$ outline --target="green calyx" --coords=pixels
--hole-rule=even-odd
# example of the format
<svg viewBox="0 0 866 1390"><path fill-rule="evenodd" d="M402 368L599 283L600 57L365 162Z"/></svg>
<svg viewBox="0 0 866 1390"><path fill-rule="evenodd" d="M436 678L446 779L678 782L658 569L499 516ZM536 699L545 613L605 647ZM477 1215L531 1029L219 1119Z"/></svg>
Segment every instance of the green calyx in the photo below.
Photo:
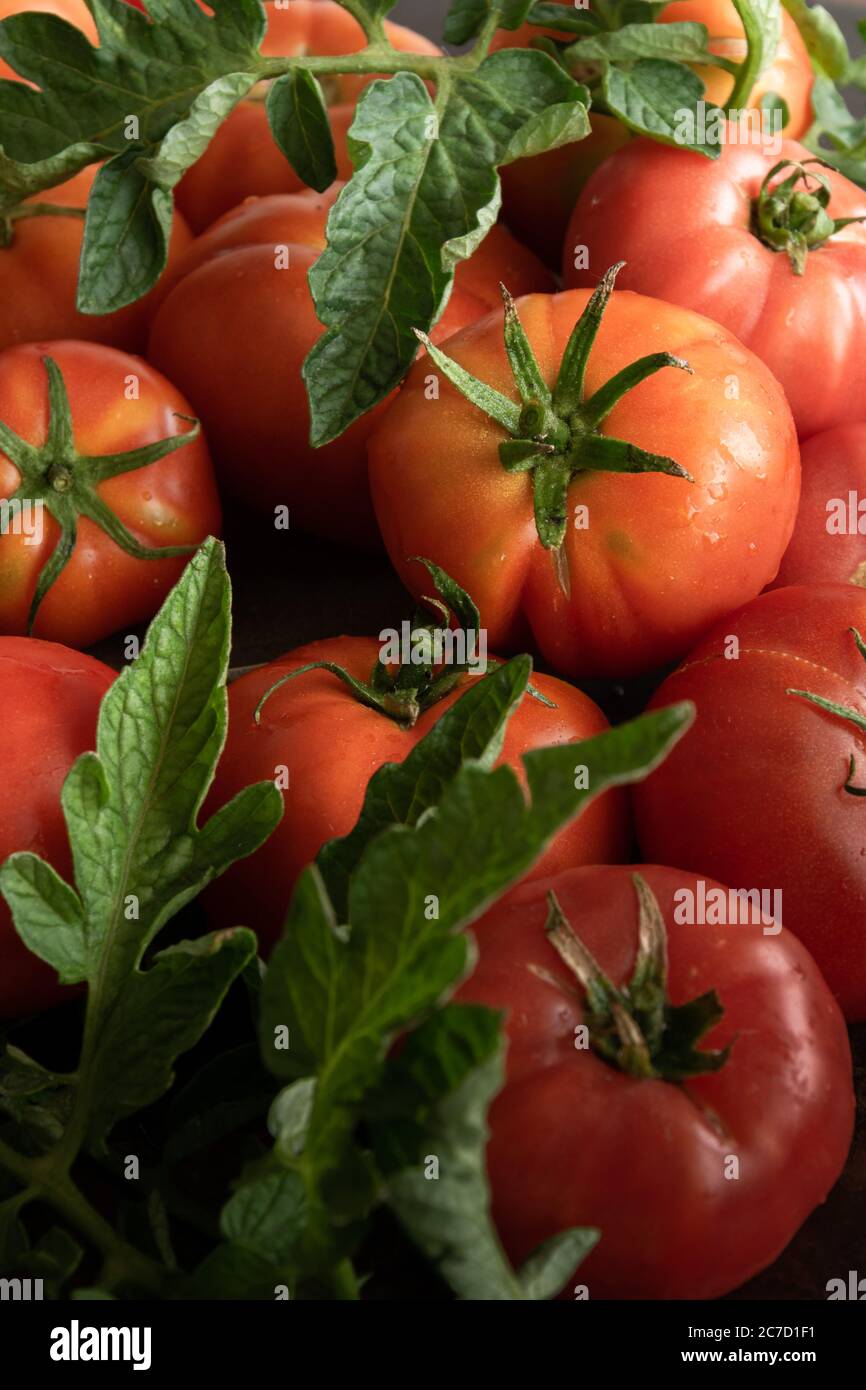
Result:
<svg viewBox="0 0 866 1390"><path fill-rule="evenodd" d="M193 427L186 432L122 454L90 457L79 454L75 446L69 401L60 369L52 358L44 357L49 387L49 422L46 442L39 448L22 439L4 423L0 421L0 448L20 474L20 482L8 502L43 506L60 528L57 544L41 570L28 615L28 632L32 632L41 603L68 563L75 549L79 516L86 516L128 554L141 561L174 558L193 553L195 546L149 548L141 545L98 494L100 482L146 466L187 445L200 434L198 422L179 415Z"/></svg>
<svg viewBox="0 0 866 1390"><path fill-rule="evenodd" d="M481 660L487 672L494 670L499 663L487 657L481 646L482 631L479 611L470 596L441 568L423 557L414 557L428 570L439 598L427 597L405 627L405 658L397 662L377 660L367 681L360 680L335 663L321 661L308 664L282 678L266 691L255 710L255 723L260 723L263 709L272 696L287 683L312 670L326 670L343 682L358 701L406 728L411 728L422 714L451 692L465 674L471 673ZM530 685L529 693L542 704L552 708L554 704ZM452 649L445 647L445 634L451 634ZM455 659L454 653L462 651L463 659Z"/></svg>
<svg viewBox="0 0 866 1390"><path fill-rule="evenodd" d="M564 915L553 893L549 897L550 911L545 930L554 948L586 992L585 1017L592 1049L608 1063L631 1077L680 1083L696 1076L719 1071L727 1063L731 1047L718 1051L699 1051L697 1044L725 1013L714 990L681 1005L671 1005L667 989L668 964L666 927L657 900L643 877L636 872L632 877L639 903L639 930L637 955L631 981L620 990L609 980Z"/></svg>
<svg viewBox="0 0 866 1390"><path fill-rule="evenodd" d="M500 445L500 458L505 470L533 474L535 515L538 538L547 550L561 551L567 528L569 486L577 474L590 470L624 473L662 472L692 481L690 474L672 459L650 453L628 442L605 434L600 428L623 395L663 368L674 367L691 373L688 363L668 353L653 353L625 367L586 400L585 381L588 360L622 263L607 271L578 321L566 349L555 386L551 391L544 379L513 300L505 287L501 286L505 305L505 346L521 405L481 382L440 351L425 334L417 333L435 364L462 395L507 431L511 438Z"/></svg>
<svg viewBox="0 0 866 1390"><path fill-rule="evenodd" d="M832 192L828 177L807 167L813 165L828 168L819 158L801 163L782 160L769 171L753 204L752 217L753 230L762 242L773 250L787 253L795 274L802 275L805 270L808 253L820 247L831 237L847 225L865 220L861 217L835 219L827 212ZM785 170L792 171L778 183L772 181Z"/></svg>
<svg viewBox="0 0 866 1390"><path fill-rule="evenodd" d="M851 707L844 706L808 691L788 687L785 693L806 700L824 711L841 718L852 724L866 733L866 715ZM844 791L855 797L866 797L866 787L858 787L855 783L856 773L856 760L853 753L850 758L848 776L843 786ZM849 631L861 656L866 662L866 643L858 630L852 627Z"/></svg>

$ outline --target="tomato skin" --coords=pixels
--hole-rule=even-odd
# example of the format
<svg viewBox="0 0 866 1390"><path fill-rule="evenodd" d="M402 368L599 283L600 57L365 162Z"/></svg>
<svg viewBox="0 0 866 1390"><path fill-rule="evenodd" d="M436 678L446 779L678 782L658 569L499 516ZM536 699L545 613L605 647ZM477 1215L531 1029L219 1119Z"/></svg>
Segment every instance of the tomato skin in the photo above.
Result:
<svg viewBox="0 0 866 1390"><path fill-rule="evenodd" d="M275 143L269 127L264 101L249 99L240 103L223 123L204 155L184 176L177 189L177 203L197 234L207 228L214 220L249 197L298 192L304 185ZM307 54L338 55L359 51L366 45L362 29L349 12L330 0L293 0L287 8L278 8L272 3L265 3L269 28L261 52L272 57ZM331 102L329 112L337 157L338 179L349 180L354 169L347 149L347 135L360 94L373 77L347 74L327 77L326 90ZM386 21L385 27L392 45L403 51L433 55L440 52L436 45L405 27Z"/></svg>
<svg viewBox="0 0 866 1390"><path fill-rule="evenodd" d="M192 239L182 215L175 213L168 264L159 285L144 298L113 313L100 316L78 313L76 299L84 221L68 216L44 216L16 221L12 243L0 250L0 350L16 344L50 338L71 338L102 343L131 352L144 351L150 319L161 292L161 286ZM41 193L29 201L48 202L67 207L85 207L98 168L90 165L64 184Z"/></svg>
<svg viewBox="0 0 866 1390"><path fill-rule="evenodd" d="M311 643L241 678L229 687L229 734L205 812L215 810L253 780L273 779L281 766L289 770L289 789L283 793L286 814L272 836L254 856L231 867L206 899L211 919L226 926L243 923L257 930L261 947L267 951L279 936L296 878L327 841L347 834L357 822L368 780L384 762L401 762L463 692L471 677L454 692L421 715L413 729L404 730L391 719L359 703L338 678L324 671L309 672L275 692L263 710L259 727L254 722L255 709L264 694L282 676L315 660L338 663L359 679L367 680L382 646L374 638L342 637ZM594 736L609 727L602 713L585 694L549 676L533 675L534 686L557 706L551 710L527 695L510 721L500 761L519 766L521 754L530 749ZM628 853L629 832L623 795L617 790L593 802L578 821L561 833L547 851L537 872L556 872L567 865L591 861L597 857L622 858Z"/></svg>
<svg viewBox="0 0 866 1390"><path fill-rule="evenodd" d="M856 758L855 785L866 781L866 736L853 725L786 691L806 690L866 714L866 666L848 630L853 626L866 635L866 593L854 585L823 584L774 590L719 623L653 697L651 708L688 698L697 704L697 720L665 763L633 795L642 853L651 858L662 848L677 863L737 887L781 890L783 921L808 947L849 1020L866 1019L866 864L863 801L843 791L852 753ZM724 659L725 641L732 634L739 639L739 659Z"/></svg>
<svg viewBox="0 0 866 1390"><path fill-rule="evenodd" d="M427 400L428 363L416 364L398 398L370 441L370 482L383 539L400 577L416 596L423 590L423 568L406 557L429 555L474 596L493 648L513 652L532 640L548 665L569 678L633 675L677 659L716 618L759 592L774 576L793 527L799 490L799 458L794 426L780 389L768 371L721 328L707 320L642 296L614 293L590 359L586 383L589 395L634 358L659 349L688 358L693 377L666 368L620 400L603 431L677 460L697 481L649 473L629 476L587 472L574 479L568 505L589 507L588 529L569 528L565 542L572 592L563 595L553 561L537 539L530 477L504 471L497 450L506 433L466 401L443 379L439 401ZM571 330L589 298L585 291L554 296L530 296L518 308L546 380L552 385ZM475 375L515 400L516 392L505 357L501 314L492 314L448 342L448 353ZM726 382L735 373L740 397L726 400Z"/></svg>
<svg viewBox="0 0 866 1390"><path fill-rule="evenodd" d="M59 365L68 391L78 452L88 456L124 452L179 433L178 415L192 416L190 405L170 383L144 361L96 344L65 341L22 345L0 353L0 419L24 439L38 446L45 442L48 412L48 384L43 358L50 355ZM128 555L86 517L80 517L76 548L67 566L42 601L33 635L75 647L87 647L125 626L130 627L151 617L184 569L187 559L141 560ZM98 493L139 541L148 546L195 545L221 529L221 510L206 442L201 437L157 462L101 483ZM28 545L28 537L11 533L0 535L0 633L23 635L39 572L55 544L59 529L46 511L42 542ZM0 453L0 497L12 496L20 475L5 456ZM129 375L139 378L139 399L130 401L125 395Z"/></svg>
<svg viewBox="0 0 866 1390"><path fill-rule="evenodd" d="M854 424L839 427L812 437L801 446L803 487L796 525L777 578L772 587L828 582L866 584L866 517L859 514L854 518L849 516L849 494L854 491L857 503L866 497L866 424ZM839 529L840 507L844 509L846 530ZM828 507L835 504L831 515Z"/></svg>
<svg viewBox="0 0 866 1390"><path fill-rule="evenodd" d="M551 889L580 937L615 984L627 983L635 961L638 913L631 867L584 867L522 885L498 902L474 927L480 961L456 998L507 1010L507 1080L491 1109L487 1159L496 1225L511 1260L519 1264L545 1239L569 1227L599 1227L602 1238L569 1282L562 1297L572 1298L575 1285L587 1285L590 1298L697 1299L719 1297L770 1264L816 1205L823 1201L844 1164L853 1129L854 1107L848 1039L840 1012L808 953L788 931L764 936L759 925L706 926L676 924L674 893L685 888L698 891L695 876L665 867L639 866L668 923L670 997L676 1005L716 988L726 1014L700 1045L709 1049L734 1044L728 1062L718 1073L694 1078L686 1087L625 1076L590 1050L577 1050L575 1030L584 1022L583 994L544 935ZM738 1181L728 1180L731 1154L739 1158ZM719 1134L702 1107L718 1117L727 1132Z"/></svg>
<svg viewBox="0 0 866 1390"><path fill-rule="evenodd" d="M609 263L626 261L618 284L690 308L720 321L770 367L785 388L801 438L856 420L866 388L866 360L861 347L866 328L866 225L854 223L808 254L804 274L797 277L786 253L772 250L750 231L751 204L770 169L781 159L800 162L813 158L805 148L788 140L775 147L772 142L725 146L715 162L689 151L638 138L611 157L590 179L575 208L565 243L563 276L567 285L593 285ZM823 170L833 190L829 211L834 218L866 215L866 194L833 170ZM575 268L573 252L576 246L588 247L590 269ZM820 371L803 371L803 362L820 362Z"/></svg>
<svg viewBox="0 0 866 1390"><path fill-rule="evenodd" d="M13 853L26 850L42 856L68 881L73 870L60 799L61 785L77 756L94 748L99 702L115 679L115 672L92 658L52 643L24 638L0 637L0 706L3 710L4 737L15 756L6 757L0 786L0 865ZM15 931L8 905L0 896L0 1019L16 1018L55 1005L72 992L58 983L56 972L29 951Z"/></svg>
<svg viewBox="0 0 866 1390"><path fill-rule="evenodd" d="M325 194L284 195L247 202L213 226L193 247L154 319L148 357L187 393L204 424L225 487L246 504L265 513L282 504L290 507L291 523L317 534L368 547L381 546L367 484L366 444L371 431L388 406L385 401L324 449L309 446L309 406L300 368L323 330L315 312L307 280L309 268L324 244L324 226L334 189ZM472 260L458 268L454 293L433 336L437 341L484 314L500 300L499 281L504 278L521 290L547 287L551 279L546 269L501 226L493 229ZM289 267L276 267L276 246L289 248Z"/></svg>

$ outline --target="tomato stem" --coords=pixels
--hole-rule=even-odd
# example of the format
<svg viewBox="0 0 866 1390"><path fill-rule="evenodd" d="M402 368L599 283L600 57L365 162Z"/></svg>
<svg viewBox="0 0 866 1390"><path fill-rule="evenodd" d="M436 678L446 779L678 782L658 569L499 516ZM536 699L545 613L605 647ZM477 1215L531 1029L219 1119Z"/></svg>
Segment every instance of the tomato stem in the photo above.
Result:
<svg viewBox="0 0 866 1390"><path fill-rule="evenodd" d="M0 421L0 447L21 476L19 484L9 501L40 503L60 528L57 542L40 571L28 615L28 633L32 633L42 601L68 564L76 545L79 516L85 516L114 541L117 546L138 560L157 560L190 555L196 546L144 547L98 494L98 485L105 480L145 467L184 447L201 434L198 422L180 414L176 418L192 425L188 431L124 453L90 457L78 453L75 445L71 408L62 374L55 360L45 356L44 363L48 379L49 418L46 442L39 448L20 438L9 426Z"/></svg>
<svg viewBox="0 0 866 1390"><path fill-rule="evenodd" d="M830 714L842 718L862 731L866 731L866 715L851 707L845 706L809 691L789 687L785 693L803 699ZM856 757L852 754L850 758L847 778L843 786L844 791L855 797L866 797L866 788L857 787L854 781L856 774ZM866 662L866 643L857 628L848 629L861 656Z"/></svg>
<svg viewBox="0 0 866 1390"><path fill-rule="evenodd" d="M660 472L692 481L691 475L673 459L648 452L630 442L601 433L601 427L620 400L631 390L662 369L673 367L691 374L692 370L684 360L664 351L650 354L621 369L589 399L585 399L587 364L622 263L611 267L593 293L571 334L553 389L546 382L511 295L503 285L505 349L521 406L475 377L416 330L434 364L465 398L513 437L499 445L500 462L507 471L533 473L534 509L538 539L547 550L561 551L567 528L569 487L576 474L589 470L625 473ZM567 567L561 558L558 565L561 587L568 592Z"/></svg>
<svg viewBox="0 0 866 1390"><path fill-rule="evenodd" d="M720 1051L698 1051L697 1044L721 1018L724 1012L714 990L682 1005L672 1006L668 994L667 932L657 899L640 873L631 875L639 903L638 945L632 979L621 989L610 981L565 916L554 894L549 895L549 914L545 929L550 943L585 991L590 1043L599 1056L619 1070L638 1079L659 1079L678 1083L698 1075L716 1072L727 1062L731 1045Z"/></svg>
<svg viewBox="0 0 866 1390"><path fill-rule="evenodd" d="M810 169L809 165L827 166L819 159L800 162L783 160L777 163L766 175L752 209L752 228L755 235L772 250L787 252L796 276L804 274L809 251L818 249L831 237L847 225L865 220L861 217L833 219L828 212L832 192L828 177ZM772 181L785 170L792 171L777 183Z"/></svg>

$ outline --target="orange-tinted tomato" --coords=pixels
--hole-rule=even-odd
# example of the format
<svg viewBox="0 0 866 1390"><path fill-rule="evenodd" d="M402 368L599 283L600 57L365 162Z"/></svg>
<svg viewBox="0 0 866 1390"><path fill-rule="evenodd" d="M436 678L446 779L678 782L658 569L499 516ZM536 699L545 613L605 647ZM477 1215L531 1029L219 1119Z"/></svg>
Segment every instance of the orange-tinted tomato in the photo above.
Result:
<svg viewBox="0 0 866 1390"><path fill-rule="evenodd" d="M636 358L665 350L689 361L693 376L666 368L621 398L602 426L604 433L677 461L695 481L656 473L578 472L568 490L564 555L570 583L564 586L553 556L538 540L531 477L504 469L497 450L508 435L442 380L439 399L429 399L429 362L418 363L370 443L370 481L377 515L391 559L410 591L420 593L424 570L409 557L430 556L474 596L494 649L524 650L529 639L553 668L570 677L631 675L676 660L717 617L757 594L775 575L794 523L799 492L799 452L791 414L771 372L728 333L705 318L643 296L614 293L588 363L587 397ZM528 298L517 306L544 377L552 387L570 334L590 297L586 291ZM517 394L504 350L502 316L497 312L449 341L447 353L470 372L515 401Z"/></svg>

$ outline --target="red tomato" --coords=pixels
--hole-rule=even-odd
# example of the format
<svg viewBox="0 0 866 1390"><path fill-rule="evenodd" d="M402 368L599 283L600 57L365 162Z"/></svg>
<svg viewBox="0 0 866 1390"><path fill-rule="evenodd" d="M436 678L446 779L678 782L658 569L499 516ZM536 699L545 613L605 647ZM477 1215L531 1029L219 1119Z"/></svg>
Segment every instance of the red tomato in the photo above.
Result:
<svg viewBox="0 0 866 1390"><path fill-rule="evenodd" d="M283 675L317 660L338 664L358 679L367 681L382 646L373 638L341 637L308 644L234 682L229 689L229 734L205 814L230 800L236 790L257 778L274 779L286 768L290 787L284 792L285 814L276 831L255 855L231 867L207 899L209 914L222 925L242 923L255 928L266 951L280 934L296 878L326 842L347 834L356 823L370 776L385 762L401 762L473 680L466 676L455 691L421 714L411 729L360 703L336 676L321 670L309 672L277 690L263 708L258 727L253 716L262 697ZM557 706L552 710L527 694L508 725L501 761L520 767L520 755L533 748L585 739L608 728L603 714L585 694L553 677L534 675L534 687ZM536 872L547 873L600 858L622 859L630 842L621 793L606 793L552 843Z"/></svg>
<svg viewBox="0 0 866 1390"><path fill-rule="evenodd" d="M688 698L698 706L696 722L663 766L634 795L642 853L651 858L662 850L682 867L713 876L736 888L781 891L783 920L811 951L849 1020L866 1018L866 811L863 800L845 789L855 759L852 786L866 785L866 734L852 723L791 692L805 690L866 717L866 661L858 651L851 627L866 635L866 594L856 586L828 584L775 590L720 622L654 696L653 707Z"/></svg>
<svg viewBox="0 0 866 1390"><path fill-rule="evenodd" d="M604 433L677 461L696 481L654 473L625 475L588 469L573 475L563 512L575 522L566 529L562 552L571 583L566 591L552 555L538 541L530 474L505 470L496 451L508 435L442 380L440 399L428 400L429 360L418 364L370 442L370 482L382 535L394 565L411 591L418 595L425 575L410 556L429 555L474 597L495 650L524 650L529 633L548 664L569 677L629 675L676 660L714 619L759 592L774 576L793 526L799 490L799 457L794 428L782 392L766 368L721 328L701 317L641 296L614 293L588 362L587 397L638 356L664 350L689 359L693 376L665 368L622 397L601 427ZM553 384L569 337L589 298L585 292L527 298L517 306L545 382ZM503 346L502 314L493 314L448 342L448 354L477 377L513 400L517 396Z"/></svg>
<svg viewBox="0 0 866 1390"><path fill-rule="evenodd" d="M709 315L724 325L769 366L786 390L801 438L858 418L866 388L866 356L861 350L866 328L866 224L852 223L806 254L804 274L796 274L788 255L767 245L753 229L753 211L764 181L778 160L801 162L813 157L795 142L763 143L724 145L719 160L640 138L615 154L594 174L577 203L565 242L564 274L567 285L592 284L611 262L626 261L620 284ZM832 219L866 216L866 194L833 170L821 170L833 192L828 211ZM590 268L575 267L575 248L588 248ZM820 361L820 371L803 370L809 361Z"/></svg>
<svg viewBox="0 0 866 1390"><path fill-rule="evenodd" d="M73 338L92 341L134 352L143 351L152 312L161 292L159 285L140 301L105 316L80 314L75 307L84 221L76 217L57 215L16 220L11 242L0 250L0 348L47 338ZM48 202L61 207L85 207L98 167L89 166L65 183L38 195L29 202ZM175 214L165 279L192 239L180 214Z"/></svg>
<svg viewBox="0 0 866 1390"><path fill-rule="evenodd" d="M203 156L183 178L177 189L177 203L197 233L249 196L296 192L304 185L276 145L270 131L264 100L250 99L241 103L223 124ZM265 3L269 28L261 50L265 56L338 55L356 52L366 46L362 28L348 11L330 0L293 0L289 6L279 8L273 3ZM350 179L353 169L346 142L358 96L373 77L347 74L328 76L324 82L337 154L338 177ZM433 55L441 52L434 44L410 30L386 20L385 29L392 44L401 51Z"/></svg>
<svg viewBox="0 0 866 1390"><path fill-rule="evenodd" d="M85 0L0 0L0 21L21 13L31 11L48 13L59 17L81 29L93 44L98 40L96 26ZM0 79L23 80L6 62L0 59Z"/></svg>
<svg viewBox="0 0 866 1390"><path fill-rule="evenodd" d="M802 445L803 487L796 525L774 587L830 581L866 585L866 423L839 427L815 436Z"/></svg>
<svg viewBox="0 0 866 1390"><path fill-rule="evenodd" d="M43 360L49 356L60 368L69 398L77 453L83 456L116 455L190 431L177 417L193 414L183 395L144 361L96 344L63 341L14 347L0 354L0 420L22 439L38 447L45 443L48 423L48 376ZM40 604L34 634L82 648L123 627L130 627L151 617L182 572L187 556L146 561L129 554L84 514L79 517L77 542L67 565ZM155 462L98 483L96 492L143 547L194 546L221 527L221 513L207 446L200 437ZM10 529L0 536L0 633L24 634L39 574L57 544L60 529L45 509L41 540ZM21 476L9 458L0 452L0 498L12 498ZM138 397L129 398L137 380ZM67 471L77 477L74 460Z"/></svg>
<svg viewBox="0 0 866 1390"><path fill-rule="evenodd" d="M592 111L592 131L586 139L529 159L520 160L501 169L504 219L520 238L552 265L559 265L563 239L576 200L594 170L632 137L629 129L614 118ZM790 117L783 134L799 139L812 124L811 93L814 78L809 56L794 20L782 10L782 36L775 59L756 84L747 105L757 107L765 94L774 92L786 100ZM747 55L742 23L731 0L676 0L665 7L656 22L694 22L706 25L710 34L709 50L737 62ZM733 78L721 69L707 66L696 69L705 84L707 102L724 105L732 89ZM541 33L564 39L563 34L525 24L517 32L498 31L492 48L527 46Z"/></svg>
<svg viewBox="0 0 866 1390"><path fill-rule="evenodd" d="M722 1069L673 1085L660 1065L649 1075L635 1075L606 1060L578 1029L595 1033L583 990L545 936L548 891L553 891L566 917L611 982L622 989L631 980L638 951L638 903L632 867L586 867L520 886L495 905L473 929L481 952L477 968L456 997L507 1010L507 1084L492 1104L487 1159L496 1225L512 1261L519 1264L544 1240L569 1227L598 1227L602 1238L572 1278L563 1297L585 1284L590 1298L703 1299L721 1296L770 1264L828 1192L842 1169L851 1139L854 1111L848 1038L839 1010L809 954L788 931L765 935L761 925L686 925L682 921L683 894L701 892L694 875L652 865L638 870L656 898L667 929L670 1001L677 1007L715 989L724 1014L700 1042L700 1052L732 1048ZM668 1017L665 1038L676 1023Z"/></svg>
<svg viewBox="0 0 866 1390"><path fill-rule="evenodd" d="M99 703L116 676L112 670L88 656L49 642L0 636L0 706L3 710L4 733L11 755L5 758L0 790L0 865L13 853L27 850L42 856L67 880L72 875L71 857L60 800L61 787L76 757L94 748ZM18 1017L55 1005L69 992L59 985L55 971L29 951L14 930L8 906L0 897L0 1019Z"/></svg>
<svg viewBox="0 0 866 1390"><path fill-rule="evenodd" d="M148 356L188 394L204 423L224 483L231 493L262 512L283 504L290 508L292 524L322 535L369 546L379 544L367 478L366 441L384 405L360 420L335 442L317 450L309 446L309 408L300 367L322 331L307 284L307 271L324 243L324 225L333 190L326 194L287 195L248 202L215 225L191 250L186 272L166 297L154 321ZM523 289L545 288L551 279L545 268L501 227L493 230L471 261L458 269L455 289L436 338L474 321L500 299L499 280L512 277Z"/></svg>

